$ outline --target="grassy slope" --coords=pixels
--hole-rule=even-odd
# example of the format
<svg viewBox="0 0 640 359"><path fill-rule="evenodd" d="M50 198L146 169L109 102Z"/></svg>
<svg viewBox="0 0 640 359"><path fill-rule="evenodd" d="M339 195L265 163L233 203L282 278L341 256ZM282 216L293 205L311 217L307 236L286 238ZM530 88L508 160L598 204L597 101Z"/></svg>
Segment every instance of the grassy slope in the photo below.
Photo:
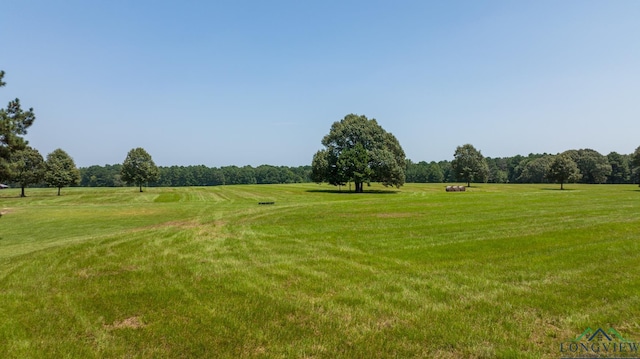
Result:
<svg viewBox="0 0 640 359"><path fill-rule="evenodd" d="M465 193L446 193L441 185L408 185L399 191L353 194L332 192L330 187L310 185L201 187L197 188L152 188L141 194L132 189L66 189L58 198L53 190L28 189L26 199L15 198L13 191L0 192L0 210L9 211L0 221L0 351L11 357L346 357L559 357L559 343L573 338L587 327L614 327L625 336L640 341L640 246L638 240L640 193L635 186L604 186L568 185L571 190L559 191L552 185L480 185ZM257 201L277 201L275 206L258 206Z"/></svg>

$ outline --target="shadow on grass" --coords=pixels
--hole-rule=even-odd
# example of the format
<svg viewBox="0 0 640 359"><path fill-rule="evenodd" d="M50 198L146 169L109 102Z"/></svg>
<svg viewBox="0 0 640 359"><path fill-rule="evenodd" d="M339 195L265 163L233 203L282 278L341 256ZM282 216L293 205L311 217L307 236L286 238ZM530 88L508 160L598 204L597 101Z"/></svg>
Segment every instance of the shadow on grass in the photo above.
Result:
<svg viewBox="0 0 640 359"><path fill-rule="evenodd" d="M548 188L541 188L541 190L552 191L574 191L578 189L570 188L566 188L562 189L558 187L559 188L550 188L546 187Z"/></svg>
<svg viewBox="0 0 640 359"><path fill-rule="evenodd" d="M334 189L310 189L305 192L314 193L325 193L346 194L344 195L350 194L396 194L401 191L395 190L365 190L361 193L358 193L354 191L350 191L347 189L342 190Z"/></svg>
<svg viewBox="0 0 640 359"><path fill-rule="evenodd" d="M5 195L0 195L0 198L8 198L6 199L12 198L10 199L23 198L25 199L30 198L34 198L53 197L62 197L64 196L64 192L59 196L58 196L56 191L52 194L48 194L50 193L43 194L42 192L39 192L35 194L31 194L28 192L26 192L24 197L22 197L19 191L17 194L13 194L4 196Z"/></svg>

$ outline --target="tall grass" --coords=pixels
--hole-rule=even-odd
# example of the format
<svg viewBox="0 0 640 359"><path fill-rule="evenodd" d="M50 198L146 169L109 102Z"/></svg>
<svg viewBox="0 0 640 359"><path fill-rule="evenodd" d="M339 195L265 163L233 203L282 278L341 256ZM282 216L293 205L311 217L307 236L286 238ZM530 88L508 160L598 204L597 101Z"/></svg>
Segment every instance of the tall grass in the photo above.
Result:
<svg viewBox="0 0 640 359"><path fill-rule="evenodd" d="M443 185L408 185L397 191L374 186L371 193L357 194L335 191L330 187L309 184L175 188L151 188L141 194L132 189L69 189L58 198L51 190L31 189L28 198L17 198L13 192L0 192L0 208L7 213L0 220L0 352L11 358L34 357L101 358L105 357L338 358L417 357L456 358L559 358L559 344L573 339L588 327L614 327L626 337L640 341L640 244L640 193L635 186L573 185L561 192L552 185L480 185L462 193L445 193ZM259 206L260 201L275 201L275 205Z"/></svg>

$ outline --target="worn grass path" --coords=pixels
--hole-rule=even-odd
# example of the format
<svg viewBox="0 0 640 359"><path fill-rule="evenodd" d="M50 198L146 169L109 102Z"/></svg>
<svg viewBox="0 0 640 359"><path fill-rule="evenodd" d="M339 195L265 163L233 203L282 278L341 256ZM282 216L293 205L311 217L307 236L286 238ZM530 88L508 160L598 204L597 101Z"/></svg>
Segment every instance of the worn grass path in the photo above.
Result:
<svg viewBox="0 0 640 359"><path fill-rule="evenodd" d="M443 185L408 185L396 191L373 185L366 194L340 193L330 187L309 184L175 188L150 188L142 194L131 188L105 189L70 188L59 197L51 189L28 189L29 198L18 198L14 189L0 192L0 278L0 353L9 358L219 357L224 358L384 358L388 357L445 358L559 358L560 343L572 340L587 328L614 328L627 339L640 340L640 190L632 185L568 185L568 190L558 191L555 185L479 185L463 193L446 193ZM275 201L275 205L257 205L262 201Z"/></svg>

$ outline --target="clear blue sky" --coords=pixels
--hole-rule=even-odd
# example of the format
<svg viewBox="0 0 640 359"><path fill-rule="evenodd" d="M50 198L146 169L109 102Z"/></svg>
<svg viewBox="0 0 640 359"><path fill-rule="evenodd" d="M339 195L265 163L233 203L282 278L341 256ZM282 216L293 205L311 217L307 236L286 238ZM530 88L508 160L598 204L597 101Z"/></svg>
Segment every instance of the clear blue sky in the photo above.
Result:
<svg viewBox="0 0 640 359"><path fill-rule="evenodd" d="M0 69L5 70L7 86L0 90L0 108L16 96L38 116L26 137L44 156L58 147L68 152L79 166L121 163L131 148L144 147L159 165L308 165L332 123L352 112L374 118L398 139L412 161L451 160L456 146L470 142L486 156L498 157L589 148L602 152L632 153L640 144L640 1L539 0L531 1L337 1L250 1L8 0L0 4Z"/></svg>

